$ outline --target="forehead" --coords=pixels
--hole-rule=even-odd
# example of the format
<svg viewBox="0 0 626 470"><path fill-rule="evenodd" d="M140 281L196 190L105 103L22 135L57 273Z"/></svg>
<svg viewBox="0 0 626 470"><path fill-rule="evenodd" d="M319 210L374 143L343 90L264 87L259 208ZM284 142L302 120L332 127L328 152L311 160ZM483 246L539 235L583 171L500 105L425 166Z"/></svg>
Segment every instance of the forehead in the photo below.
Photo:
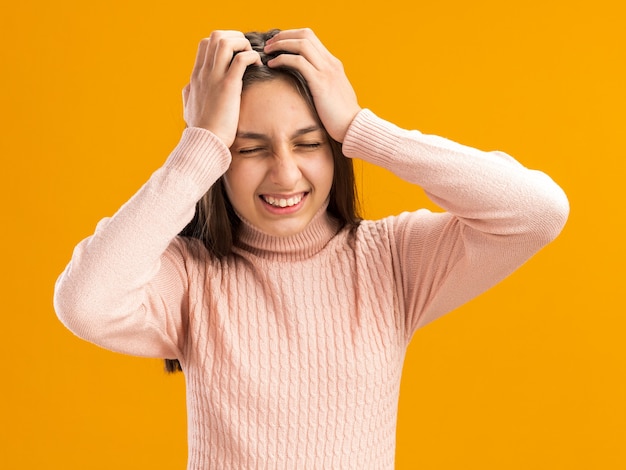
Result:
<svg viewBox="0 0 626 470"><path fill-rule="evenodd" d="M266 128L280 128L289 129L307 127L317 124L318 120L314 113L295 85L290 80L280 77L270 80L251 84L245 88L242 94L239 121L239 130L248 131Z"/></svg>

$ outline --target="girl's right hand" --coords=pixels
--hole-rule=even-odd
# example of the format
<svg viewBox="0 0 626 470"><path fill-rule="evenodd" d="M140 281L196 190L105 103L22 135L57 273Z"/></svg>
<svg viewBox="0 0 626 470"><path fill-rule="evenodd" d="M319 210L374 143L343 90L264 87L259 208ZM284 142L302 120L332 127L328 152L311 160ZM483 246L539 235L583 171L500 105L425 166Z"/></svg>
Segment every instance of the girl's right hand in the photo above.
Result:
<svg viewBox="0 0 626 470"><path fill-rule="evenodd" d="M259 53L253 50L248 40L240 31L213 31L211 35L200 42L196 59L189 83L183 90L184 119L189 127L199 127L209 130L230 147L234 141L238 124L242 89L242 77L247 67L254 64L261 65Z"/></svg>

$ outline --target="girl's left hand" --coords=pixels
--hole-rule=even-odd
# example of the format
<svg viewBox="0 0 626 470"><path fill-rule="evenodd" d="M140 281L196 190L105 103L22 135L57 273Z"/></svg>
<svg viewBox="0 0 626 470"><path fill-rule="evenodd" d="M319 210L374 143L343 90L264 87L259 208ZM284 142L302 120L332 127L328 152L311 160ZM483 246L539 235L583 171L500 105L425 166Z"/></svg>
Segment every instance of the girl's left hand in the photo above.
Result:
<svg viewBox="0 0 626 470"><path fill-rule="evenodd" d="M306 80L313 96L315 106L322 123L331 137L339 142L343 142L346 132L352 121L361 108L358 104L356 95L344 71L342 63L330 53L317 37L311 29L284 30L278 33L266 43L265 52L270 53L284 51L291 54L281 54L267 63L269 67L288 67L298 70Z"/></svg>

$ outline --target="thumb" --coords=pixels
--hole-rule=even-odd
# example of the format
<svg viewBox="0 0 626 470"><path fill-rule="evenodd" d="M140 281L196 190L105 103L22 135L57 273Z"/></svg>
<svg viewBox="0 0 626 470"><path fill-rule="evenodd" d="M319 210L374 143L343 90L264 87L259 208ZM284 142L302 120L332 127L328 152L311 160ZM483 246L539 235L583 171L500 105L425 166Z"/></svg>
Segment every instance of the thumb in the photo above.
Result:
<svg viewBox="0 0 626 470"><path fill-rule="evenodd" d="M185 109L188 101L190 90L190 84L188 84L183 88L182 92L183 106Z"/></svg>

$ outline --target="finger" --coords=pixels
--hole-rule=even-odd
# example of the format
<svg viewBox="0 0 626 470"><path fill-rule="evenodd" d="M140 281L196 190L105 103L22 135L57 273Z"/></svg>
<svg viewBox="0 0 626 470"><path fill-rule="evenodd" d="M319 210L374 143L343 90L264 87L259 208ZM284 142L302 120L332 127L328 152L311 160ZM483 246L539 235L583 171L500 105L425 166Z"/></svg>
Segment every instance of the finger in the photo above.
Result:
<svg viewBox="0 0 626 470"><path fill-rule="evenodd" d="M263 65L260 55L257 51L252 50L248 50L237 53L232 60L227 74L241 75L242 76L248 66L254 65L261 66Z"/></svg>
<svg viewBox="0 0 626 470"><path fill-rule="evenodd" d="M188 84L183 88L182 93L183 105L183 109L187 106L188 98L189 100L190 88L190 84Z"/></svg>
<svg viewBox="0 0 626 470"><path fill-rule="evenodd" d="M298 70L305 78L308 83L311 79L311 75L317 71L316 67L302 55L288 54L281 54L276 57L268 61L267 64L270 68L286 67Z"/></svg>
<svg viewBox="0 0 626 470"><path fill-rule="evenodd" d="M313 44L317 46L322 44L320 40L310 28L302 28L300 29L293 29L280 31L271 38L265 42L267 44L271 44L282 40L291 39L307 39Z"/></svg>
<svg viewBox="0 0 626 470"><path fill-rule="evenodd" d="M293 37L295 38L283 38L266 45L264 51L269 54L275 53L278 54L282 51L303 56L318 69L323 67L324 62L334 58L326 48L315 37L313 41L311 38Z"/></svg>
<svg viewBox="0 0 626 470"><path fill-rule="evenodd" d="M264 52L268 53L284 51L297 54L308 56L320 55L320 51L309 39L295 38L288 39L283 39L265 46Z"/></svg>
<svg viewBox="0 0 626 470"><path fill-rule="evenodd" d="M252 51L252 46L246 37L231 37L229 38L221 38L216 45L212 67L213 72L221 73L226 73L228 70L235 54L247 51Z"/></svg>
<svg viewBox="0 0 626 470"><path fill-rule="evenodd" d="M282 42L277 46L281 48L275 51L278 55L275 57L289 56L287 55L299 56L303 58L315 68L320 71L325 70L325 64L333 58L329 54L323 55L317 50L307 41L289 40L284 43ZM280 50L287 52L289 54L281 54Z"/></svg>
<svg viewBox="0 0 626 470"><path fill-rule="evenodd" d="M193 70L192 71L192 76L197 75L202 68L205 62L206 58L207 50L209 46L210 41L210 37L208 38L203 38L200 42L198 48Z"/></svg>
<svg viewBox="0 0 626 470"><path fill-rule="evenodd" d="M266 45L270 45L270 49L277 50L284 47L289 47L289 41L295 41L299 40L304 42L308 42L314 49L321 53L328 51L324 45L311 29L307 28L302 29L298 29L281 31L267 41L266 40Z"/></svg>
<svg viewBox="0 0 626 470"><path fill-rule="evenodd" d="M203 68L211 70L216 48L220 40L229 37L244 37L243 33L238 31L226 30L217 30L212 32L210 36L201 40L198 49L196 60L192 74L193 76L197 76Z"/></svg>

